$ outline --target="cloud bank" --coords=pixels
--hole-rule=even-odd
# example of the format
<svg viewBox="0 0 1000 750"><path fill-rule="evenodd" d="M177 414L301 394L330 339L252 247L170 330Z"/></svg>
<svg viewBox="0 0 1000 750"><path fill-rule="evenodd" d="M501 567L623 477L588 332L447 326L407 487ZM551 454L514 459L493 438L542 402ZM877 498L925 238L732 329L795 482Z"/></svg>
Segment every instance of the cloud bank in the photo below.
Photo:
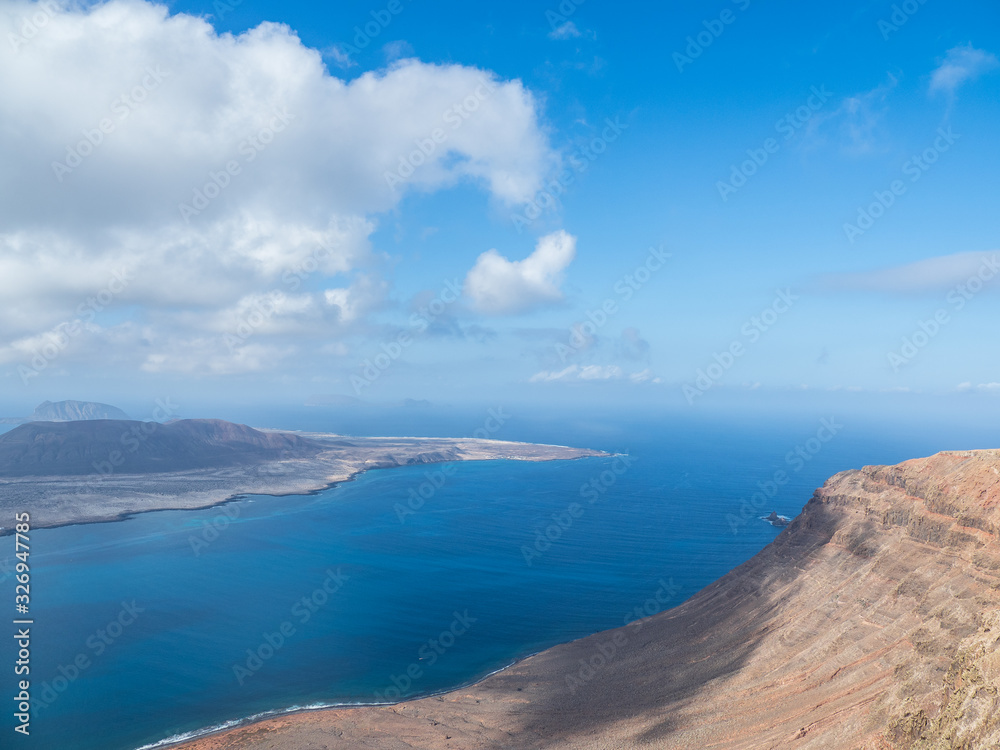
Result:
<svg viewBox="0 0 1000 750"><path fill-rule="evenodd" d="M0 202L0 294L7 303L0 315L0 364L22 362L42 342L62 335L61 358L120 359L122 364L156 371L235 372L274 366L306 339L343 337L358 329L388 289L372 279L370 238L380 214L392 210L410 190L435 191L465 181L479 186L500 204L516 204L534 195L556 156L539 121L539 103L519 81L504 81L489 71L463 65L431 65L410 58L346 82L329 73L319 51L305 47L289 27L268 22L239 35L217 34L208 21L141 0L114 0L85 8L9 1L0 6L0 162ZM89 307L88 301L107 289L116 273L128 279ZM386 179L406 163L414 168L401 182ZM233 335L261 317L246 337ZM82 326L80 334L64 335L74 321ZM276 294L284 295L281 304L260 304Z"/></svg>

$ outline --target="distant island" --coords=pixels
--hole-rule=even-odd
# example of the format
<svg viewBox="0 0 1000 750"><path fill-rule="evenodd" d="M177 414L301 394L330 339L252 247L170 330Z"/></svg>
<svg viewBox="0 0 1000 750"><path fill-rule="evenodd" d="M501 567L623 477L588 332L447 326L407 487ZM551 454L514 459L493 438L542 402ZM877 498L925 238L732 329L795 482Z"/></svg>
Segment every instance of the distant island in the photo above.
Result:
<svg viewBox="0 0 1000 750"><path fill-rule="evenodd" d="M45 401L37 406L32 414L27 417L12 417L0 418L0 423L7 424L21 424L31 422L49 421L56 422L90 420L117 419L127 420L131 418L122 410L110 405L94 402L89 402L66 400L58 402Z"/></svg>
<svg viewBox="0 0 1000 750"><path fill-rule="evenodd" d="M476 438L360 437L259 429L215 419L183 419L163 423L104 418L79 421L29 421L0 436L0 511L31 510L34 527L114 520L142 511L207 507L246 493L282 495L316 492L369 469L442 462L499 459L540 461L608 455L594 450ZM81 410L67 407L54 410L62 414L80 414Z"/></svg>
<svg viewBox="0 0 1000 750"><path fill-rule="evenodd" d="M180 745L178 750L287 750L368 748L372 750L477 748L588 750L619 748L766 750L773 748L856 748L860 750L918 750L1000 748L1000 450L943 453L890 467L870 466L837 474L818 490L799 515L762 551L673 610L543 651L467 688L388 706L320 710L267 719Z"/></svg>

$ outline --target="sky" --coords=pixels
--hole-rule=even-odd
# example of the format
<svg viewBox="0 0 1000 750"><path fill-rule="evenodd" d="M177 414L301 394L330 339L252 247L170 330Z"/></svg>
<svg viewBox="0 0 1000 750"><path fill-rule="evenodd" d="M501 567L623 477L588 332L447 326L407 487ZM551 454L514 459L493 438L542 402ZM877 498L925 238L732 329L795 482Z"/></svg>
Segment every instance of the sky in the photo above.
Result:
<svg viewBox="0 0 1000 750"><path fill-rule="evenodd" d="M0 25L0 408L25 411L46 398L142 403L169 396L186 402L279 404L426 401L436 404L477 401L713 410L739 405L854 403L867 409L961 408L978 419L995 420L1000 390L1000 251L996 186L1000 157L1000 8L991 2L850 2L820 5L738 0L677 4L577 2L499 3L185 1L1 2Z"/></svg>

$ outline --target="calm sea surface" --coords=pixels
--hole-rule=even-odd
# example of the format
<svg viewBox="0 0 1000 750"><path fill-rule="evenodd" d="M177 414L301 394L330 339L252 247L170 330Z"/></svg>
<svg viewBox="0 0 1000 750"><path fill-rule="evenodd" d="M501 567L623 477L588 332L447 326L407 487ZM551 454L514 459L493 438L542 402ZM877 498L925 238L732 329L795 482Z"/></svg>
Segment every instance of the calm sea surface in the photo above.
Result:
<svg viewBox="0 0 1000 750"><path fill-rule="evenodd" d="M37 705L29 738L14 737L10 695L2 721L5 746L50 750L128 750L265 712L317 705L377 702L449 689L477 679L539 649L623 624L627 615L675 605L760 550L779 532L757 517L772 510L793 517L827 476L843 469L899 460L945 448L932 437L895 439L847 424L819 448L819 419L766 429L757 424L618 425L617 429L569 434L552 427L517 437L628 452L628 462L619 457L540 463L497 461L379 470L313 496L247 498L208 510L151 512L121 522L32 531L32 594L31 691ZM741 514L741 504L782 470L789 479L773 497ZM14 577L0 569L0 601L13 602ZM0 649L4 674L16 658L9 634ZM0 560L12 564L12 537L1 537ZM795 460L798 445L809 459Z"/></svg>

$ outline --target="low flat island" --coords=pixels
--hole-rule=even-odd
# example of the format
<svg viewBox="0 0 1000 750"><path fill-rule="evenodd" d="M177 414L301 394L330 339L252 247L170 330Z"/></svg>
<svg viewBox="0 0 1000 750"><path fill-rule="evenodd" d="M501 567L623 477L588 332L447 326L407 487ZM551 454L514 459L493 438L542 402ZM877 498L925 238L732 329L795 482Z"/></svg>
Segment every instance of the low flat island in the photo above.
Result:
<svg viewBox="0 0 1000 750"><path fill-rule="evenodd" d="M30 508L34 528L117 520L136 513L170 509L193 509L219 504L245 494L289 495L316 492L371 469L457 461L496 460L543 461L609 455L595 450L475 438L351 437L333 434L256 429L219 420L188 419L164 423L109 419L68 422L31 422L0 436L0 511Z"/></svg>

